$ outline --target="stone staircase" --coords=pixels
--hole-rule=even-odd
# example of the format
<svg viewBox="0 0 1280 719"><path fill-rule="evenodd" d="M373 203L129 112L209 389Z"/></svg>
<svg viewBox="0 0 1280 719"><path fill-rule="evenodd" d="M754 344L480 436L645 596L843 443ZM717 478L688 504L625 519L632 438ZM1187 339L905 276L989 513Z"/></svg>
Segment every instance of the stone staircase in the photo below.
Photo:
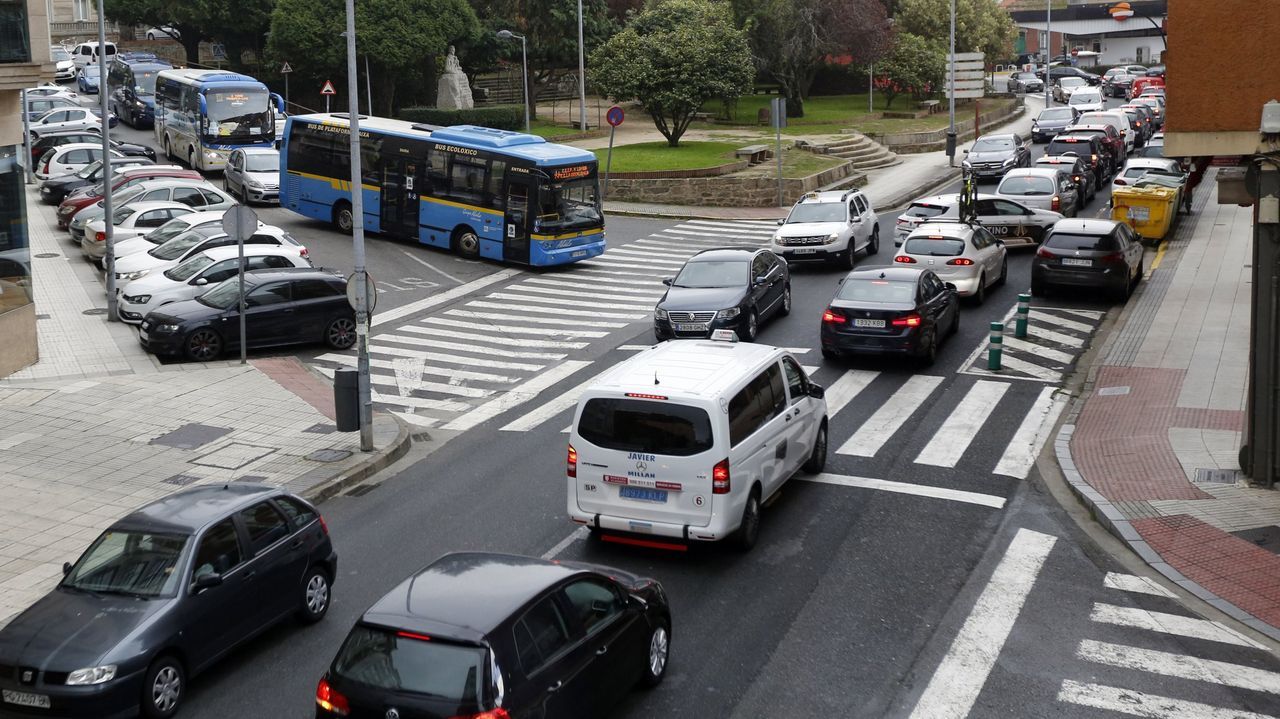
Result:
<svg viewBox="0 0 1280 719"><path fill-rule="evenodd" d="M804 148L813 152L849 160L854 170L861 172L895 165L901 162L897 155L864 135L856 132L848 132L846 136L834 141L823 143L808 143Z"/></svg>

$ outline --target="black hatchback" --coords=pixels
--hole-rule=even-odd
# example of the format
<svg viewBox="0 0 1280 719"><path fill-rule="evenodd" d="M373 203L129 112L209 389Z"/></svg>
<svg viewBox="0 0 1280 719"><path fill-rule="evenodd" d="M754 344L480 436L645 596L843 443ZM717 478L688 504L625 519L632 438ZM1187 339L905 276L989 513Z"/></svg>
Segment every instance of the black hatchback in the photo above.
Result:
<svg viewBox="0 0 1280 719"><path fill-rule="evenodd" d="M356 338L354 313L347 300L343 278L325 270L308 267L250 271L245 274L245 328L249 349L322 342L336 350L346 350L354 345ZM144 348L158 355L183 356L192 361L208 361L216 359L225 351L239 348L239 279L233 276L196 298L169 304L147 314L140 325L139 340Z"/></svg>
<svg viewBox="0 0 1280 719"><path fill-rule="evenodd" d="M955 286L944 282L931 270L893 267L852 271L841 281L839 288L823 314L820 331L822 356L833 359L852 354L906 355L919 358L927 364L933 364L942 338L954 334L959 326L959 301Z"/></svg>
<svg viewBox="0 0 1280 719"><path fill-rule="evenodd" d="M315 699L317 719L481 719L602 717L637 684L651 688L662 681L668 664L671 635L670 608L659 583L612 568L494 553L458 553L445 555L400 584L372 605L356 622L318 686Z"/></svg>
<svg viewBox="0 0 1280 719"><path fill-rule="evenodd" d="M655 337L659 341L684 338L708 338L715 329L733 329L743 341L753 342L762 323L774 316L785 316L790 313L792 300L789 269L786 262L769 250L741 248L721 248L702 251L690 258L675 277L662 280L669 287L656 306L654 316Z"/></svg>
<svg viewBox="0 0 1280 719"><path fill-rule="evenodd" d="M306 622L319 621L327 613L337 560L325 525L317 510L303 499L266 485L238 483L189 489L148 504L114 523L92 543L75 564L65 564L63 581L0 631L0 716L42 716L105 719L136 716L163 719L175 714L187 694L187 680L239 645L291 614Z"/></svg>
<svg viewBox="0 0 1280 719"><path fill-rule="evenodd" d="M1139 237L1128 224L1112 220L1092 219L1088 220L1064 219L1056 223L1046 236L1033 261L1031 279L1031 293L1035 296L1042 296L1055 289L1071 287L1086 290L1085 296L1090 296L1097 290L1107 291L1117 300L1124 301L1144 275L1143 250Z"/></svg>

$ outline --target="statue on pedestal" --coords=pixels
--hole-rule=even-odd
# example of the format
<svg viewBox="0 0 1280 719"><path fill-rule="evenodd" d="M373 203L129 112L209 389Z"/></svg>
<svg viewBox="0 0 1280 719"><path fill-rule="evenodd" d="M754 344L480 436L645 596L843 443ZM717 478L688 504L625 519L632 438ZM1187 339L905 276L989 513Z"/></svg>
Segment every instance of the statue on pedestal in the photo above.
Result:
<svg viewBox="0 0 1280 719"><path fill-rule="evenodd" d="M455 49L451 44L448 49L444 72L439 78L436 105L440 109L470 109L474 107L474 101L467 77L463 71L456 56Z"/></svg>

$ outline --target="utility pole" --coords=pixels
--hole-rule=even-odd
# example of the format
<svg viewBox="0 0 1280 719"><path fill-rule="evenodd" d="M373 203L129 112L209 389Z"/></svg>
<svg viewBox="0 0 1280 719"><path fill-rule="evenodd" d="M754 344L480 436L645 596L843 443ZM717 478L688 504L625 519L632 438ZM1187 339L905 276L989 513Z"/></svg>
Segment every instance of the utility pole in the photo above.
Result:
<svg viewBox="0 0 1280 719"><path fill-rule="evenodd" d="M118 312L117 282L115 275L115 258L113 216L113 177L111 169L111 152L109 132L109 122L105 42L105 15L102 0L97 0L98 28L99 97L100 101L102 148L102 172L104 191L103 201L104 213L105 255L104 259L107 281L107 318L109 322L119 321Z"/></svg>
<svg viewBox="0 0 1280 719"><path fill-rule="evenodd" d="M1046 24L1045 47L1044 81L1045 97L1045 108L1052 106L1051 86L1049 68L1050 61L1052 56L1051 52L1052 48L1051 35L1051 22L1052 0L1046 0Z"/></svg>
<svg viewBox="0 0 1280 719"><path fill-rule="evenodd" d="M949 105L949 127L946 142L946 153L948 157L949 166L954 166L954 160L956 152L955 107L956 61L955 57L956 49L956 0L951 0L950 6L949 77L948 85Z"/></svg>
<svg viewBox="0 0 1280 719"><path fill-rule="evenodd" d="M32 157L29 118L29 107L27 103L27 92L24 88L21 94L23 131L24 142L23 140L24 155L23 160L25 183L29 185L35 183L34 170L35 158Z"/></svg>
<svg viewBox="0 0 1280 719"><path fill-rule="evenodd" d="M585 63L583 0L578 0L577 6L578 16L578 78L579 82L580 118L579 131L587 132L587 123L585 105Z"/></svg>
<svg viewBox="0 0 1280 719"><path fill-rule="evenodd" d="M357 344L357 358L360 447L363 452L373 451L372 410L368 340L369 334L368 278L366 268L364 240L361 155L358 105L359 101L357 68L354 0L346 0L346 32L349 128L350 132L350 149L352 224L354 256L354 271L351 279L354 285Z"/></svg>

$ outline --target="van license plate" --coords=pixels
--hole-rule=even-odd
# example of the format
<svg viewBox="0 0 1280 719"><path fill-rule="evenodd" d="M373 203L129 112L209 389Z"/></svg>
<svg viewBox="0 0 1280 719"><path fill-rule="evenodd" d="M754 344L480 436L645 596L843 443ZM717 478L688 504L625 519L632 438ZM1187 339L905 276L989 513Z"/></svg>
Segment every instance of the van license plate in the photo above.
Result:
<svg viewBox="0 0 1280 719"><path fill-rule="evenodd" d="M7 690L3 690L2 697L4 702L15 705L47 709L50 708L50 696L31 693Z"/></svg>
<svg viewBox="0 0 1280 719"><path fill-rule="evenodd" d="M668 492L664 490L660 490L637 487L625 486L619 488L619 496L628 499L657 503L666 503Z"/></svg>
<svg viewBox="0 0 1280 719"><path fill-rule="evenodd" d="M886 327L884 319L878 319L854 318L854 327L882 328Z"/></svg>
<svg viewBox="0 0 1280 719"><path fill-rule="evenodd" d="M675 323L675 331L688 332L704 332L708 330L708 325L700 323Z"/></svg>
<svg viewBox="0 0 1280 719"><path fill-rule="evenodd" d="M1092 267L1092 259L1063 258L1062 263L1065 266L1073 266Z"/></svg>

